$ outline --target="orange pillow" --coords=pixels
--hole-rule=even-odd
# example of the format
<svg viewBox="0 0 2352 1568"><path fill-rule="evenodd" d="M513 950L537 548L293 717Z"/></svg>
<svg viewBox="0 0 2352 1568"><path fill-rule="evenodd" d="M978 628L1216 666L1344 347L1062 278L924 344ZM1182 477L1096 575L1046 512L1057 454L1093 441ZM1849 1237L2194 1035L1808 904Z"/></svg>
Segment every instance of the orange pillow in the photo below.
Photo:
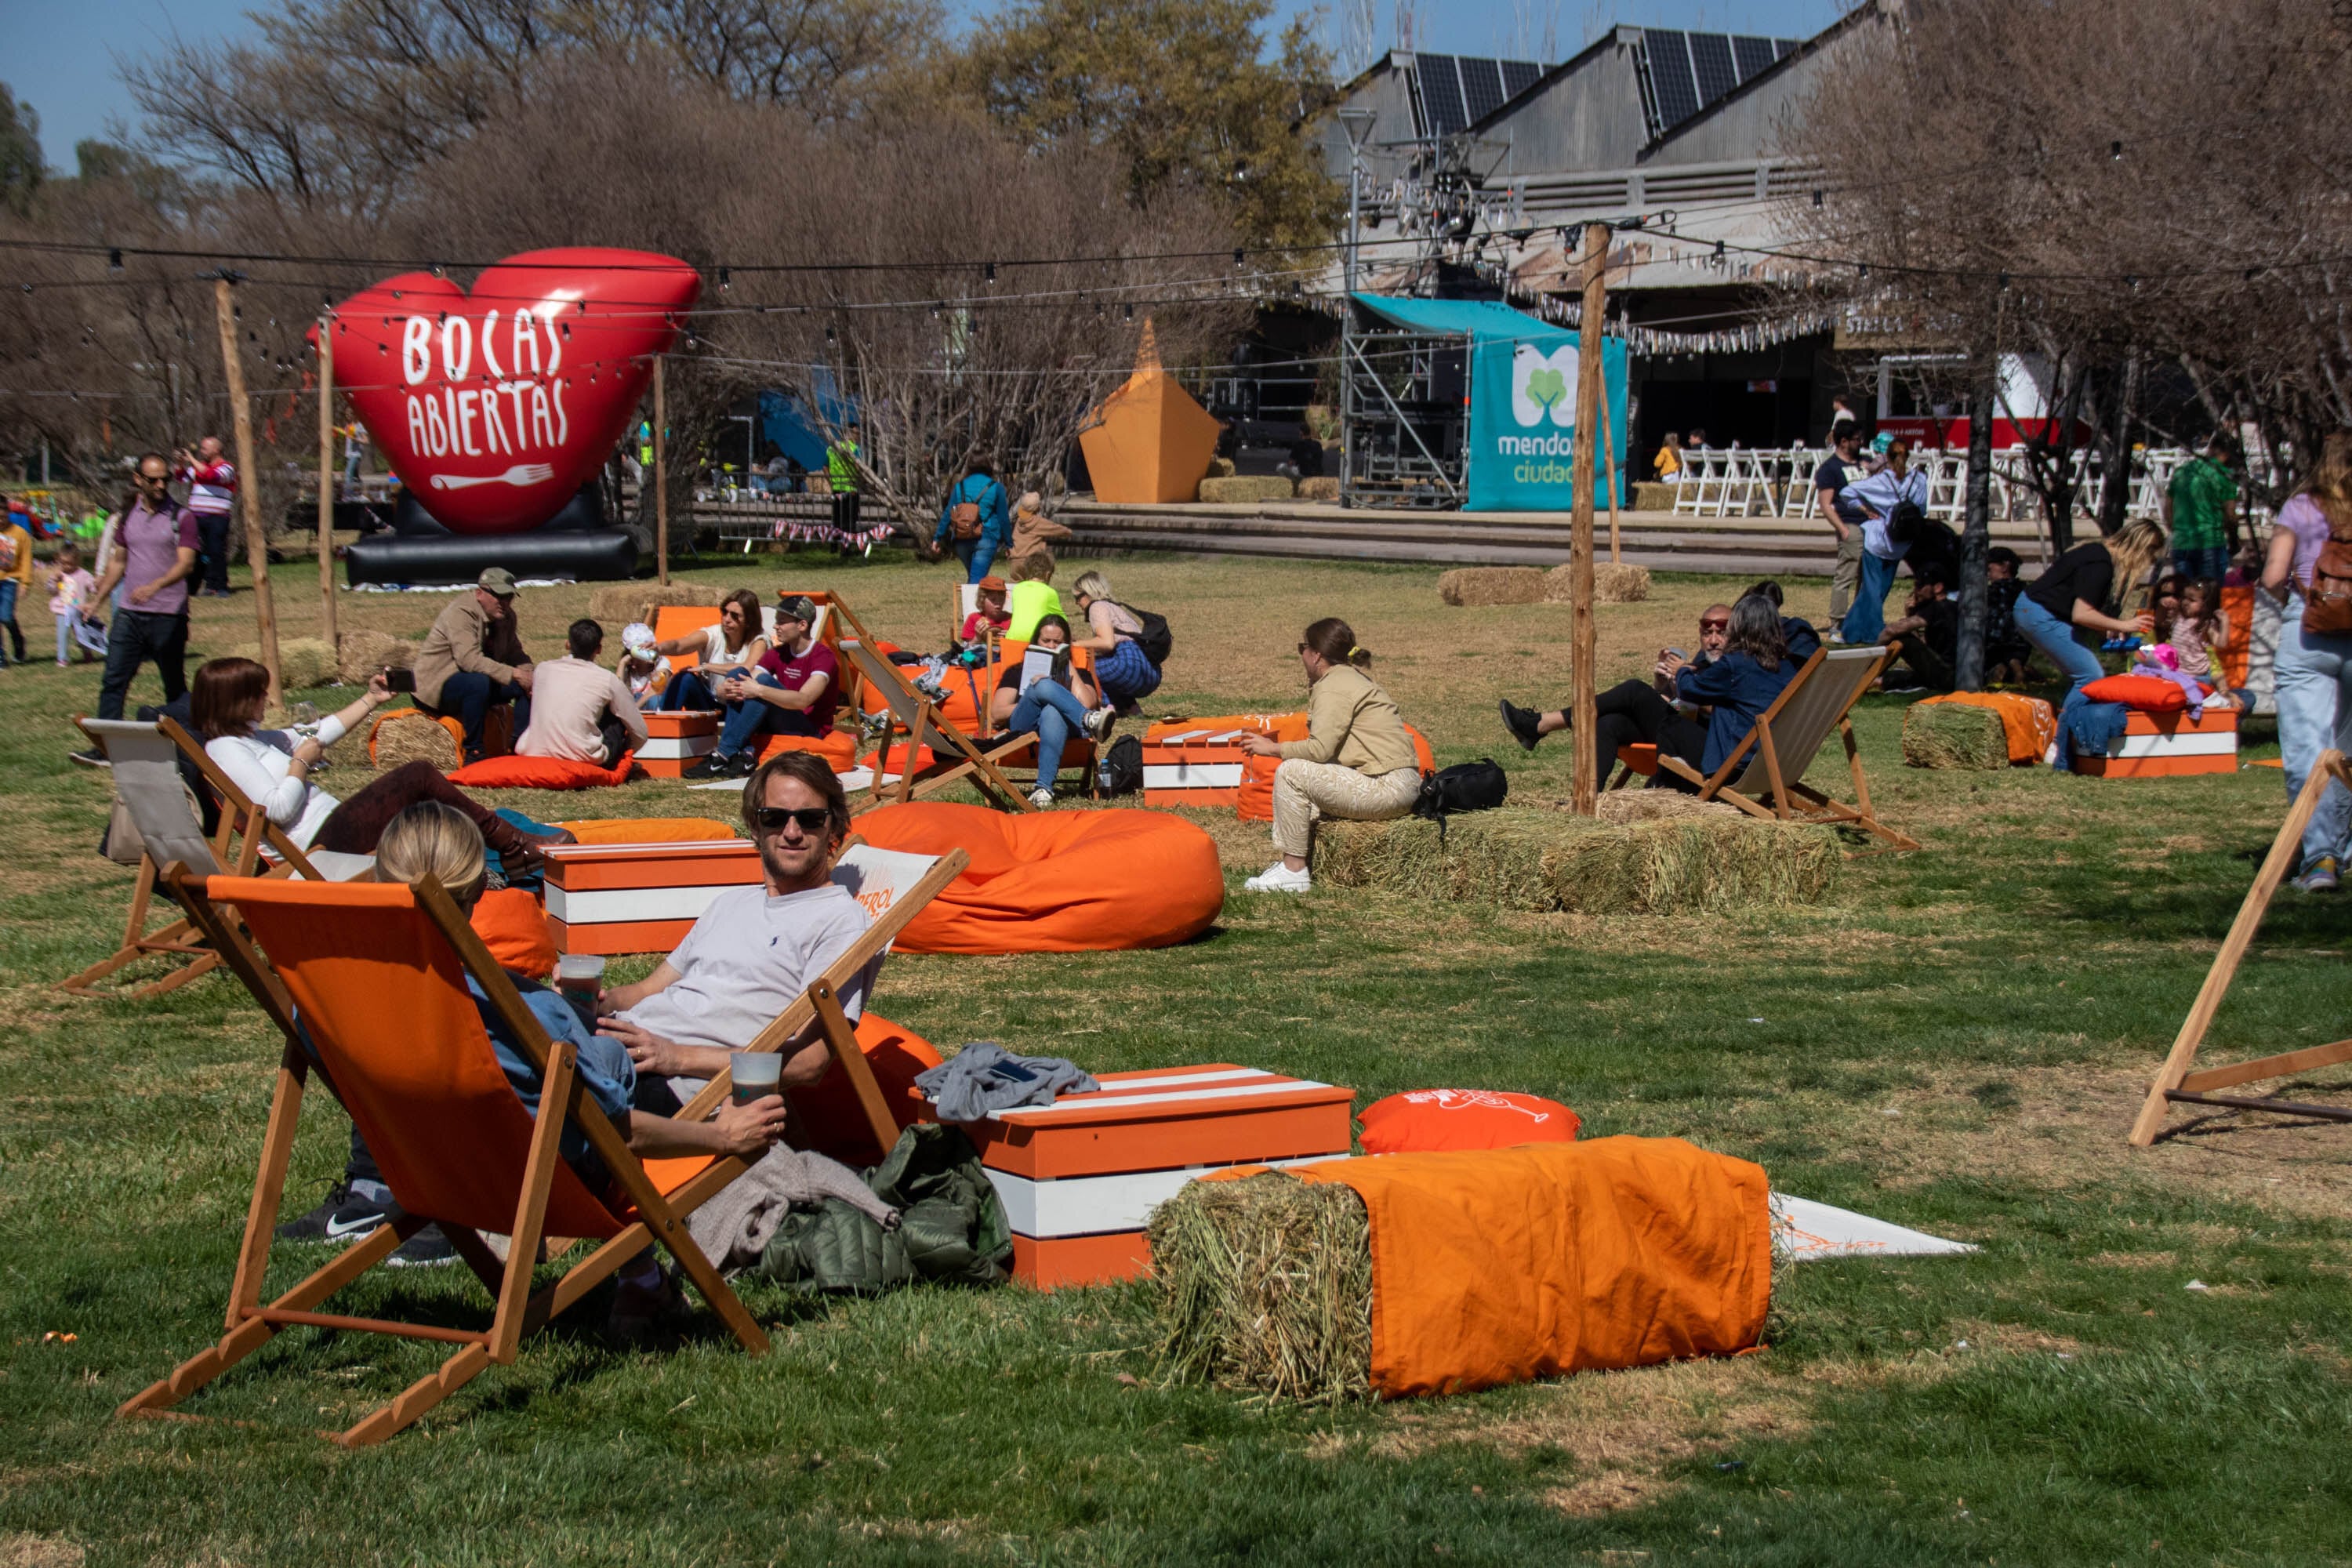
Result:
<svg viewBox="0 0 2352 1568"><path fill-rule="evenodd" d="M879 772L895 777L902 772L908 756L908 740L902 737L888 743L887 764L880 766ZM937 760L931 747L922 746L914 749L915 773L919 777L935 765ZM877 759L885 756L885 751L878 749L857 760L857 765L870 769L877 768Z"/></svg>
<svg viewBox="0 0 2352 1568"><path fill-rule="evenodd" d="M845 772L854 766L857 737L851 731L835 731L822 737L772 735L766 736L755 753L760 762L786 752L799 751L813 752L827 757L835 773Z"/></svg>
<svg viewBox="0 0 2352 1568"><path fill-rule="evenodd" d="M559 955L537 898L528 891L510 888L485 891L474 908L470 924L503 969L543 981L555 972Z"/></svg>
<svg viewBox="0 0 2352 1568"><path fill-rule="evenodd" d="M634 765L634 753L628 753L609 770L587 762L513 754L484 759L460 768L447 775L453 784L480 788L539 788L558 791L621 784L628 779Z"/></svg>
<svg viewBox="0 0 2352 1568"><path fill-rule="evenodd" d="M2083 694L2092 701L2120 703L2135 710L2146 712L2173 712L2185 710L2188 706L2187 693L2175 682L2159 677L2134 675L2113 675L2087 684Z"/></svg>
<svg viewBox="0 0 2352 1568"><path fill-rule="evenodd" d="M1361 1143L1368 1154L1507 1148L1530 1143L1575 1142L1581 1123L1576 1113L1559 1102L1522 1093L1446 1089L1409 1091L1383 1099L1368 1107L1361 1116Z"/></svg>

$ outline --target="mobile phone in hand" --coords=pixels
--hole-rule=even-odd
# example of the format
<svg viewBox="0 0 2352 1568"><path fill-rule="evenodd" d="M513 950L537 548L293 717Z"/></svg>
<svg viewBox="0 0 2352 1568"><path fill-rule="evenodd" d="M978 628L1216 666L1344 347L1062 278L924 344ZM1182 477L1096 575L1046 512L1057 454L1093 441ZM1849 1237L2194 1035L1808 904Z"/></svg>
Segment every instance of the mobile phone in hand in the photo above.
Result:
<svg viewBox="0 0 2352 1568"><path fill-rule="evenodd" d="M413 668L385 667L383 672L385 678L388 689L393 692L414 694L416 689L416 679Z"/></svg>

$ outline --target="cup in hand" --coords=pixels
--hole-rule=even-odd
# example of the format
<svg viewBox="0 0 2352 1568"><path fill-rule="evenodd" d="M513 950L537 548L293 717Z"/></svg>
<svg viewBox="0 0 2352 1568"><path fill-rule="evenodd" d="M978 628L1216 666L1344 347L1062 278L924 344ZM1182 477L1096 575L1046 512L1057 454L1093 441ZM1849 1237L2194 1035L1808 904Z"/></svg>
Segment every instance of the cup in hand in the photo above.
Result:
<svg viewBox="0 0 2352 1568"><path fill-rule="evenodd" d="M593 1020L602 990L606 961L604 956L590 954L567 954L559 958L556 973L557 988L575 1007L584 1009L586 1016Z"/></svg>
<svg viewBox="0 0 2352 1568"><path fill-rule="evenodd" d="M782 1058L782 1053L736 1052L730 1061L731 1092L734 1104L742 1105L779 1093Z"/></svg>

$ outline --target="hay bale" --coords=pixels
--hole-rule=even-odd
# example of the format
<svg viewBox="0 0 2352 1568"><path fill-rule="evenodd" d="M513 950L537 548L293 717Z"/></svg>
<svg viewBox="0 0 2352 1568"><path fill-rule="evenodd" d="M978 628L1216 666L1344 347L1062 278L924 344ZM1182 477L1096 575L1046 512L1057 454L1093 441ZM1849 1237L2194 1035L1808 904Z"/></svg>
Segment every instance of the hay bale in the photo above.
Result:
<svg viewBox="0 0 2352 1568"><path fill-rule="evenodd" d="M1212 457L1204 478L1231 478L1235 472L1235 466L1234 460L1228 458Z"/></svg>
<svg viewBox="0 0 2352 1568"><path fill-rule="evenodd" d="M1699 816L1736 818L1741 815L1736 807L1723 801L1703 801L1675 788L1629 787L1602 793L1597 800L1598 819L1603 823L1620 826L1636 822ZM1570 802L1549 803L1556 810L1570 811Z"/></svg>
<svg viewBox="0 0 2352 1568"><path fill-rule="evenodd" d="M1449 605L1471 607L1538 603L1545 597L1545 575L1536 567L1507 566L1455 568L1442 574L1437 586L1442 603Z"/></svg>
<svg viewBox="0 0 2352 1568"><path fill-rule="evenodd" d="M1235 503L1262 503L1294 499L1293 480L1278 475L1204 478L1199 486L1198 499L1203 502Z"/></svg>
<svg viewBox="0 0 2352 1568"><path fill-rule="evenodd" d="M280 689L294 691L333 684L339 679L339 662L334 649L320 637L281 638L278 647ZM260 661L258 643L236 647L231 651L232 656Z"/></svg>
<svg viewBox="0 0 2352 1568"><path fill-rule="evenodd" d="M1236 1181L1189 1183L1154 1211L1148 1229L1155 1278L1160 1289L1160 1363L1166 1374L1309 1402L1332 1403L1370 1396L1372 1293L1369 1218L1360 1196L1343 1184L1312 1184L1273 1172Z"/></svg>
<svg viewBox="0 0 2352 1568"><path fill-rule="evenodd" d="M1664 482L1642 481L1633 486L1632 510L1638 511L1672 511L1677 487Z"/></svg>
<svg viewBox="0 0 2352 1568"><path fill-rule="evenodd" d="M1594 598L1596 603L1633 603L1643 601L1650 595L1651 577L1648 567L1623 563L1596 563L1594 568ZM1569 603L1571 599L1571 568L1566 563L1549 570L1544 575L1544 601L1549 603Z"/></svg>
<svg viewBox="0 0 2352 1568"><path fill-rule="evenodd" d="M1648 818L1614 824L1542 806L1517 805L1452 817L1442 837L1436 824L1411 818L1375 824L1326 820L1317 825L1313 873L1325 885L1370 889L1444 901L1471 902L1530 912L1661 913L1818 903L1829 896L1843 859L1835 833L1822 826L1759 820L1736 812L1668 813L1663 801Z"/></svg>
<svg viewBox="0 0 2352 1568"><path fill-rule="evenodd" d="M1301 479L1297 484L1297 500L1336 503L1339 499L1339 479L1335 476L1317 476Z"/></svg>
<svg viewBox="0 0 2352 1568"><path fill-rule="evenodd" d="M338 640L338 666L342 681L352 684L364 684L379 668L413 668L419 644L378 632L361 630L341 634Z"/></svg>
<svg viewBox="0 0 2352 1568"><path fill-rule="evenodd" d="M416 760L425 760L445 773L456 770L460 763L457 742L444 724L414 708L393 712L376 731L373 762L378 770L389 770Z"/></svg>
<svg viewBox="0 0 2352 1568"><path fill-rule="evenodd" d="M678 583L666 585L651 583L627 583L597 589L592 595L589 615L606 628L608 643L617 643L618 629L633 621L651 621L653 608L667 605L718 607L730 589L717 585Z"/></svg>
<svg viewBox="0 0 2352 1568"><path fill-rule="evenodd" d="M1906 764L1925 769L1988 771L2006 768L2011 763L2005 728L1998 711L1967 704L1918 702L1906 709L1901 739Z"/></svg>

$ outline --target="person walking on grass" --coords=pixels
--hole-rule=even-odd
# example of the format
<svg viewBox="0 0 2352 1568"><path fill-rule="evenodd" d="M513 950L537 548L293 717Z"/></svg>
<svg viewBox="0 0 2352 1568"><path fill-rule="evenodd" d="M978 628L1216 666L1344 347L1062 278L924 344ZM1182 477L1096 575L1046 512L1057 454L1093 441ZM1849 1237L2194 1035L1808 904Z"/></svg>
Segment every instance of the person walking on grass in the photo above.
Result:
<svg viewBox="0 0 2352 1568"><path fill-rule="evenodd" d="M2270 542L2260 586L2285 605L2275 658L2275 694L2284 780L2290 803L2297 797L2322 753L2332 748L2352 753L2352 636L2312 632L2305 624L2320 553L2331 541L2352 541L2352 431L2327 435L2307 484L2280 509ZM2307 892L2335 892L2352 836L2352 795L2339 781L2326 789L2303 837L2297 887Z"/></svg>
<svg viewBox="0 0 2352 1568"><path fill-rule="evenodd" d="M166 705L180 700L187 690L184 664L188 620L188 582L198 567L198 533L194 516L170 498L170 465L162 454L142 455L134 468L133 492L106 535L111 548L103 573L89 601L93 606L105 604L120 584L125 591L109 626L107 658L100 690L98 718L121 720L127 693L141 664L152 660L162 680ZM72 753L72 760L86 766L107 766L103 753L94 747Z"/></svg>
<svg viewBox="0 0 2352 1568"><path fill-rule="evenodd" d="M2181 465L2171 477L2163 503L2173 565L2185 580L2221 580L2227 569L2238 527L2239 484L2228 466L2233 452L2226 434L2218 431L2210 437L2200 453Z"/></svg>
<svg viewBox="0 0 2352 1568"><path fill-rule="evenodd" d="M1279 743L1264 735L1245 736L1241 745L1252 756L1281 758L1273 780L1273 841L1281 858L1244 885L1251 891L1306 892L1313 886L1308 867L1314 823L1320 816L1369 821L1391 820L1409 815L1419 795L1421 777L1416 752L1393 700L1367 674L1372 660L1346 622L1328 616L1307 626L1297 649L1309 683L1307 739Z"/></svg>
<svg viewBox="0 0 2352 1568"><path fill-rule="evenodd" d="M1860 577L1864 550L1864 528L1868 517L1861 503L1845 499L1846 489L1865 476L1860 462L1862 431L1858 422L1850 421L1832 427L1832 451L1817 468L1812 479L1817 515L1832 529L1837 543L1830 600L1829 626L1841 641L1843 634L1838 630L1854 599Z"/></svg>
<svg viewBox="0 0 2352 1568"><path fill-rule="evenodd" d="M932 541L934 558L950 543L966 570L966 582L977 583L990 574L994 557L1005 545L1011 534L1010 500L1004 486L985 461L975 461L947 495Z"/></svg>
<svg viewBox="0 0 2352 1568"><path fill-rule="evenodd" d="M21 601L31 593L34 563L32 542L29 532L7 508L5 496L0 496L0 626L13 647L13 658L20 664L27 660L26 646L16 618ZM9 662L9 649L0 647L0 668Z"/></svg>

